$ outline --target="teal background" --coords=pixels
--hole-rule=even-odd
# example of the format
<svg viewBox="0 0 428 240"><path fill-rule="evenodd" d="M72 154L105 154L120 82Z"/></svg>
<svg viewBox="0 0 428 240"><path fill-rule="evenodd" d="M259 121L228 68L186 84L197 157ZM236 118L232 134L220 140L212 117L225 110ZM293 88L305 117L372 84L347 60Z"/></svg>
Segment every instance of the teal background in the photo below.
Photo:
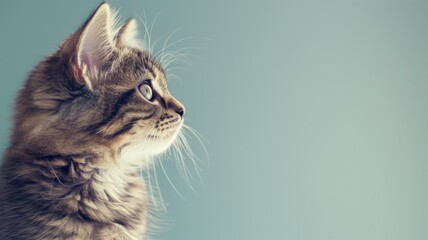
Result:
<svg viewBox="0 0 428 240"><path fill-rule="evenodd" d="M417 240L428 239L428 59L428 1L346 1L256 1L252 0L180 1L117 1L110 1L113 7L119 8L123 19L145 11L150 24L157 17L152 38L165 40L175 29L181 29L171 40L193 37L170 48L196 47L185 51L191 55L189 64L176 63L181 69L174 71L182 80L170 80L170 91L187 106L187 123L201 133L207 141L209 162L197 141L190 143L203 163L202 183L194 182L197 194L193 194L172 161L163 161L169 176L186 200L181 199L160 171L158 177L168 211L162 217L166 223L156 239L199 240L286 240ZM1 147L5 149L11 122L13 98L33 66L44 56L55 50L56 46L80 25L97 5L99 1L1 1L0 6L0 69L1 73L0 106L2 110L0 117Z"/></svg>

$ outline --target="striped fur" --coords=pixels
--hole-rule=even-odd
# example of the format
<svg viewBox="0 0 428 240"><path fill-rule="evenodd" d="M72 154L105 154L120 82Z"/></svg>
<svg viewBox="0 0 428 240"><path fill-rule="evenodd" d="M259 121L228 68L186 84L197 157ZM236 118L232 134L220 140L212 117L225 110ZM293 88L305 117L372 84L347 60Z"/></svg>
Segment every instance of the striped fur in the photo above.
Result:
<svg viewBox="0 0 428 240"><path fill-rule="evenodd" d="M127 44L133 37L127 34L135 35L135 21L129 21L119 29L114 29L114 15L107 4L103 3L94 12L84 25L68 38L56 52L39 63L30 75L25 85L16 99L14 125L10 146L5 155L0 177L0 239L86 239L144 239L147 226L148 206L145 185L136 166L148 166L152 157L165 151L173 143L183 124L184 107L168 91L164 71L159 63L154 60L148 52ZM154 100L150 101L144 98L137 87L145 81L153 88ZM101 48L93 50L94 46Z"/></svg>

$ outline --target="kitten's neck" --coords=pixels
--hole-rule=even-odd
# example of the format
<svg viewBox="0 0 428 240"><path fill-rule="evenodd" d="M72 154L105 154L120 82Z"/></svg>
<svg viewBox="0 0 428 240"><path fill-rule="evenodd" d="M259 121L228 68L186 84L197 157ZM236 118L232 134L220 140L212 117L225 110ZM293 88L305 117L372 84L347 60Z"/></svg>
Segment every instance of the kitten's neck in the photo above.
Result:
<svg viewBox="0 0 428 240"><path fill-rule="evenodd" d="M112 221L120 217L119 206L129 205L135 211L142 211L135 208L145 204L145 187L142 179L138 173L138 169L132 169L109 158L109 155L92 154L54 155L39 157L28 159L28 155L11 151L9 151L7 157L7 163L5 167L9 168L8 177L11 184L20 185L25 182L28 185L26 195L46 207L54 206L68 215L74 215L78 218L85 220L100 221ZM135 202L142 202L136 206Z"/></svg>

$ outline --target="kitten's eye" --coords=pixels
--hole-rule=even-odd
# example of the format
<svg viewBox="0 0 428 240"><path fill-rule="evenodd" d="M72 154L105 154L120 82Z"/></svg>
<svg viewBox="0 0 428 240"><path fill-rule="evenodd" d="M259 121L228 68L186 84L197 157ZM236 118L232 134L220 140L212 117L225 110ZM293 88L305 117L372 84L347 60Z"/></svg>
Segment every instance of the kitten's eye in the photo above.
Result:
<svg viewBox="0 0 428 240"><path fill-rule="evenodd" d="M139 88L140 93L148 100L150 101L154 100L152 99L153 97L153 93L152 89L149 84L144 83L140 85Z"/></svg>

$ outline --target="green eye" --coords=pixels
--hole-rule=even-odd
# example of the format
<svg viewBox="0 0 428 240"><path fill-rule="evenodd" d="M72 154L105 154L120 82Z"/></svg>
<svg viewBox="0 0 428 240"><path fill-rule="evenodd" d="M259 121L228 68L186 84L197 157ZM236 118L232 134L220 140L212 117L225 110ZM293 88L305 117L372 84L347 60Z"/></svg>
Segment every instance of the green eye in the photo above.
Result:
<svg viewBox="0 0 428 240"><path fill-rule="evenodd" d="M152 101L153 96L153 92L151 87L148 84L144 83L140 85L139 88L140 93L144 96L147 100Z"/></svg>

